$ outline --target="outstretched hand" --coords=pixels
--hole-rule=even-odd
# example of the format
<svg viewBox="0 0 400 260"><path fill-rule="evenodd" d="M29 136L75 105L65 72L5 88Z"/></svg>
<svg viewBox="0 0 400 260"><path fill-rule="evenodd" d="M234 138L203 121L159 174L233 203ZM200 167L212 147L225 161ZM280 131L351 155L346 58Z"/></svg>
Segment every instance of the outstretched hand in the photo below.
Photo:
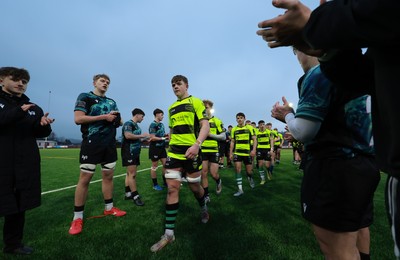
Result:
<svg viewBox="0 0 400 260"><path fill-rule="evenodd" d="M263 21L258 24L258 27L262 29L257 31L257 34L261 36L267 42L269 47L273 48L285 46L292 46L306 54L313 56L323 56L323 50L314 50L305 42L302 36L302 32L311 15L311 11L308 7L304 5L298 0L273 0L272 3L275 8L287 9L283 14L271 19ZM326 0L320 0L320 4L326 3Z"/></svg>
<svg viewBox="0 0 400 260"><path fill-rule="evenodd" d="M56 120L48 117L49 113L45 113L44 116L43 115L40 122L41 126L45 126L50 124L54 122Z"/></svg>
<svg viewBox="0 0 400 260"><path fill-rule="evenodd" d="M310 9L297 0L275 0L271 3L278 8L286 9L285 13L274 18L260 22L258 25L259 28L263 28L263 30L257 31L257 34L263 37L264 40L268 42L268 46L272 48L284 46L290 46L303 45L304 41L301 34L303 29L309 18L311 13Z"/></svg>

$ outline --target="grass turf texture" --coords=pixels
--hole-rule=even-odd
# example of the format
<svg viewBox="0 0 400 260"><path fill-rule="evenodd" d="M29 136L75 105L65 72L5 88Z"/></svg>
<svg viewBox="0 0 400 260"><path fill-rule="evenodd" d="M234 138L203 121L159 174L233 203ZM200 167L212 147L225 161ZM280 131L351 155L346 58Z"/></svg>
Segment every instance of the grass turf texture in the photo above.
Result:
<svg viewBox="0 0 400 260"><path fill-rule="evenodd" d="M125 170L118 160L114 182L114 205L127 212L127 216L118 218L111 216L87 219L92 216L102 215L104 203L101 191L101 181L91 184L84 214L84 228L81 234L72 236L67 233L73 216L74 187L54 192L50 191L76 185L79 176L78 149L42 149L42 207L27 211L24 242L36 250L29 259L218 259L323 259L309 224L300 216L299 193L302 174L292 162L292 150L283 150L280 164L275 166L273 179L262 186L259 185L260 179L255 169L256 188L251 189L243 172L243 185L245 194L240 197L233 197L233 193L237 191L233 168L220 169L220 175L223 181L223 190L220 196L215 196L215 182L209 177L211 200L209 205L210 221L206 224L200 223L200 209L197 202L187 186L183 184L180 194L180 204L175 231L176 241L159 252L155 253L150 252L151 245L158 241L163 232L166 191L153 191L150 175L150 162L147 158L148 150L142 148L140 171L137 176L138 190L145 204L144 208L136 206L131 202L124 200L124 177ZM381 182L375 194L375 220L371 228L371 254L374 259L393 259L392 241L384 207L384 186L386 175L382 174ZM98 167L92 181L101 179L100 169ZM162 185L161 169L158 169L158 182ZM0 258L10 259L15 257L0 254ZM1 225L4 219L0 218Z"/></svg>

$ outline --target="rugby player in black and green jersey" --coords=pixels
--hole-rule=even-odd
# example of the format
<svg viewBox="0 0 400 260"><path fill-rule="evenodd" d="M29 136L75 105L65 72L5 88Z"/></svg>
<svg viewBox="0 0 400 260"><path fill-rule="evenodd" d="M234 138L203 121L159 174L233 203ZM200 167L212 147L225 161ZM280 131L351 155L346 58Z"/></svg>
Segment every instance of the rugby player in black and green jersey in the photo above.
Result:
<svg viewBox="0 0 400 260"><path fill-rule="evenodd" d="M122 161L122 166L125 167L127 172L125 178L125 199L132 200L135 205L139 206L143 206L144 204L142 201L138 192L137 185L136 177L137 173L137 169L140 164L140 157L142 140L148 140L151 136L147 133L143 133L139 125L143 120L145 115L144 111L140 108L136 108L132 110L132 118L124 123L122 129L121 155Z"/></svg>
<svg viewBox="0 0 400 260"><path fill-rule="evenodd" d="M201 147L202 165L202 185L205 191L205 195L207 202L210 202L208 187L208 171L216 183L216 194L219 195L222 190L222 182L218 173L219 167L219 159L221 155L219 152L218 141L225 141L226 135L223 129L223 125L222 121L218 118L212 115L211 110L213 107L213 102L209 100L203 100L209 120L210 131L207 138L203 143Z"/></svg>
<svg viewBox="0 0 400 260"><path fill-rule="evenodd" d="M161 161L162 165L162 176L164 184L164 187L167 187L165 176L165 164L167 156L166 149L166 140L170 141L169 140L169 135L166 134L164 124L160 121L162 121L164 117L164 113L161 109L157 108L153 111L154 121L150 124L149 129L149 134L151 135L150 142L149 150L148 152L149 158L152 162L151 171L150 171L153 184L153 189L159 191L163 189L159 184L158 186L157 176L156 171L158 167L158 161Z"/></svg>
<svg viewBox="0 0 400 260"><path fill-rule="evenodd" d="M113 177L117 159L116 138L116 130L122 123L116 102L105 95L108 89L110 82L110 78L104 74L98 74L93 77L94 90L88 93L81 93L77 98L74 111L74 119L76 124L81 126L82 138L83 136L80 153L80 177L75 191L74 210L74 216L69 230L69 234L74 235L81 233L83 225L83 213L86 200L88 193L89 184L95 172L97 164L100 164L102 169L102 188L105 205L104 215L112 215L118 217L123 216L127 213L113 206Z"/></svg>
<svg viewBox="0 0 400 260"><path fill-rule="evenodd" d="M245 117L244 113L239 112L236 116L236 121L239 124L232 129L231 136L230 157L233 161L235 165L236 175L236 180L238 187L238 191L233 195L237 197L243 195L242 178L241 171L242 165L242 161L245 165L246 172L250 185L251 189L255 187L254 181L252 175L253 166L252 165L252 159L256 154L257 141L255 133L253 126L245 124ZM253 144L252 149L249 141L253 140Z"/></svg>
<svg viewBox="0 0 400 260"><path fill-rule="evenodd" d="M261 119L258 123L258 129L256 129L257 145L257 156L258 168L261 179L261 185L265 185L265 170L266 168L268 174L271 162L271 155L273 151L273 146L271 145L274 141L273 136L272 138L271 132L267 127L266 129L265 121Z"/></svg>
<svg viewBox="0 0 400 260"><path fill-rule="evenodd" d="M200 184L201 180L202 159L199 153L201 145L208 135L210 129L207 114L203 102L197 98L189 95L188 90L189 85L186 77L181 75L176 75L171 79L172 89L178 100L169 107L169 116L170 138L167 160L165 166L166 170L165 177L167 181L168 189L166 204L165 231L160 240L151 247L151 252L156 252L175 240L174 232L176 219L179 206L179 193L181 185L181 179L185 175L189 186L198 202L201 208L201 219L202 223L207 223L209 219L204 190Z"/></svg>

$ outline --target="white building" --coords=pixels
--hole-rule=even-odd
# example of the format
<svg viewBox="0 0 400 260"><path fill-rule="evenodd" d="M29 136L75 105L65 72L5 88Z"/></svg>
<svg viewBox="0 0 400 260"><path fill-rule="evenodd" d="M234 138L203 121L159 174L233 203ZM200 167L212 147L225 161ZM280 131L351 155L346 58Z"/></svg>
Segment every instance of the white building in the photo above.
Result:
<svg viewBox="0 0 400 260"><path fill-rule="evenodd" d="M52 148L56 146L57 146L57 142L55 141L43 139L37 139L37 144L40 149L45 148Z"/></svg>

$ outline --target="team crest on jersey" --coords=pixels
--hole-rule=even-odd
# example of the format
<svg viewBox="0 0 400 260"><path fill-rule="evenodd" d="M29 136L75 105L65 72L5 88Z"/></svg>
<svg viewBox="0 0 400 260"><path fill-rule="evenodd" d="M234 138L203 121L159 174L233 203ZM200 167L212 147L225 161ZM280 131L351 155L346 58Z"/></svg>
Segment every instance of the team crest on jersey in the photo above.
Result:
<svg viewBox="0 0 400 260"><path fill-rule="evenodd" d="M185 105L185 111L193 111L193 105L189 104Z"/></svg>

